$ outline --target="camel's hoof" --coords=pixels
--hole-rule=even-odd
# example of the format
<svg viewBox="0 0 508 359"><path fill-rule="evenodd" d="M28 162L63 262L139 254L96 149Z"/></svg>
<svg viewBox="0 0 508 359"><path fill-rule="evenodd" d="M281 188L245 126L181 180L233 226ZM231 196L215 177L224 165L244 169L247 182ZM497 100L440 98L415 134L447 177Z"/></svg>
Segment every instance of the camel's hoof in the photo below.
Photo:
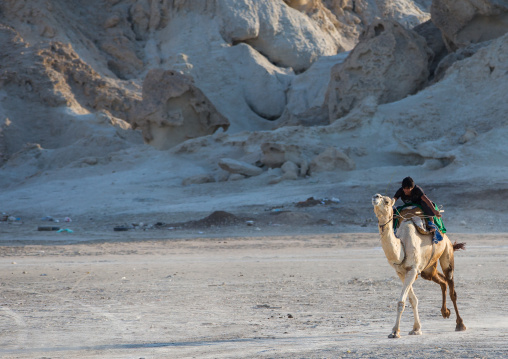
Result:
<svg viewBox="0 0 508 359"><path fill-rule="evenodd" d="M455 331L464 331L466 330L466 326L462 323L458 324L457 325Z"/></svg>
<svg viewBox="0 0 508 359"><path fill-rule="evenodd" d="M451 314L449 309L444 310L446 311L442 311L442 315L444 319L445 317L445 319L450 317L450 313Z"/></svg>
<svg viewBox="0 0 508 359"><path fill-rule="evenodd" d="M387 337L390 338L400 338L400 334L398 333L392 333Z"/></svg>
<svg viewBox="0 0 508 359"><path fill-rule="evenodd" d="M414 330L410 332L409 331L409 335L422 335L422 331L420 330Z"/></svg>

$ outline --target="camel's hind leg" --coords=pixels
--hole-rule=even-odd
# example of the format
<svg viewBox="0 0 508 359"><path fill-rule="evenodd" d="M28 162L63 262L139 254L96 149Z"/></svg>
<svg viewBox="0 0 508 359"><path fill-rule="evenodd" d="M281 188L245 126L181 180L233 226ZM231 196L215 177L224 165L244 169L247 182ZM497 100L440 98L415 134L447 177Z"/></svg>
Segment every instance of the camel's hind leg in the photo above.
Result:
<svg viewBox="0 0 508 359"><path fill-rule="evenodd" d="M465 326L461 317L460 317L457 305L457 294L454 287L454 261L453 248L450 242L450 244L443 254L440 259L440 264L444 274L444 277L447 281L450 293L450 297L453 303L457 319L456 320L456 331L462 331L466 330L466 326Z"/></svg>
<svg viewBox="0 0 508 359"><path fill-rule="evenodd" d="M450 318L450 310L446 306L446 300L447 282L443 274L439 273L437 269L437 261L435 264L427 269L421 273L422 277L427 280L431 280L436 283L440 285L442 292L442 304L441 313L444 318Z"/></svg>

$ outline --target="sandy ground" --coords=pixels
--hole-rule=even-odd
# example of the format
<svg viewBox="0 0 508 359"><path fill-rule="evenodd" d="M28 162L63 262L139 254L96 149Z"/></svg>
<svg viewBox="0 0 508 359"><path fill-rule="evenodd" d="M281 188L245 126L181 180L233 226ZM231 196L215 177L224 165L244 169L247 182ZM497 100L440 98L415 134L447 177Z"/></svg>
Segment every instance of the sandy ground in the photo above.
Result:
<svg viewBox="0 0 508 359"><path fill-rule="evenodd" d="M508 354L508 317L506 308L508 256L507 234L472 235L450 234L451 240L467 241L467 251L456 252L456 284L460 314L469 330L455 333L455 313L447 320L440 316L441 294L436 284L418 278L414 288L419 300L423 336L408 336L413 318L410 306L403 314L401 339L387 339L395 320L396 301L402 287L381 251L377 233L324 233L296 235L251 235L240 237L228 234L206 238L172 238L163 231L113 232L106 241L84 242L63 245L39 244L20 245L6 244L0 247L1 304L0 309L0 357L5 358L373 358L505 358ZM21 227L5 226L13 236Z"/></svg>

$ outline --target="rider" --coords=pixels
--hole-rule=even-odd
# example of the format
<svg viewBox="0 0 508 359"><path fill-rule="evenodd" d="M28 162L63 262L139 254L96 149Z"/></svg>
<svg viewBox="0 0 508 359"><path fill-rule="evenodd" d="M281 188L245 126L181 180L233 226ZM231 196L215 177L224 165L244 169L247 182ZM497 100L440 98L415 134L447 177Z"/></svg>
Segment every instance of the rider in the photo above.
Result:
<svg viewBox="0 0 508 359"><path fill-rule="evenodd" d="M407 177L403 179L401 188L398 189L394 196L394 200L396 201L400 198L404 203L413 203L419 205L422 209L424 214L427 219L427 223L428 227L434 230L434 244L442 240L442 236L437 227L434 223L433 218L435 216L439 218L441 215L438 210L435 209L433 204L431 200L426 196L423 190L420 186L416 185L411 177Z"/></svg>

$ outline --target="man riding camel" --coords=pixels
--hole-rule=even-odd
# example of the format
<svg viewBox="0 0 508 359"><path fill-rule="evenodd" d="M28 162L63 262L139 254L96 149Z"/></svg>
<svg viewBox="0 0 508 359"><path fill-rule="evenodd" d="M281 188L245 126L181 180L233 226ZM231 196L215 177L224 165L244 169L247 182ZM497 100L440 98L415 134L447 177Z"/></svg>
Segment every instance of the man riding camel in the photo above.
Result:
<svg viewBox="0 0 508 359"><path fill-rule="evenodd" d="M441 215L438 210L434 208L434 204L425 194L423 190L420 186L416 185L411 177L405 177L402 182L402 187L398 189L393 197L396 202L400 198L405 204L412 203L420 206L427 220L427 224L430 229L434 231L434 242L436 243L442 240L442 236L437 227L434 223L433 218L434 216L440 218Z"/></svg>

